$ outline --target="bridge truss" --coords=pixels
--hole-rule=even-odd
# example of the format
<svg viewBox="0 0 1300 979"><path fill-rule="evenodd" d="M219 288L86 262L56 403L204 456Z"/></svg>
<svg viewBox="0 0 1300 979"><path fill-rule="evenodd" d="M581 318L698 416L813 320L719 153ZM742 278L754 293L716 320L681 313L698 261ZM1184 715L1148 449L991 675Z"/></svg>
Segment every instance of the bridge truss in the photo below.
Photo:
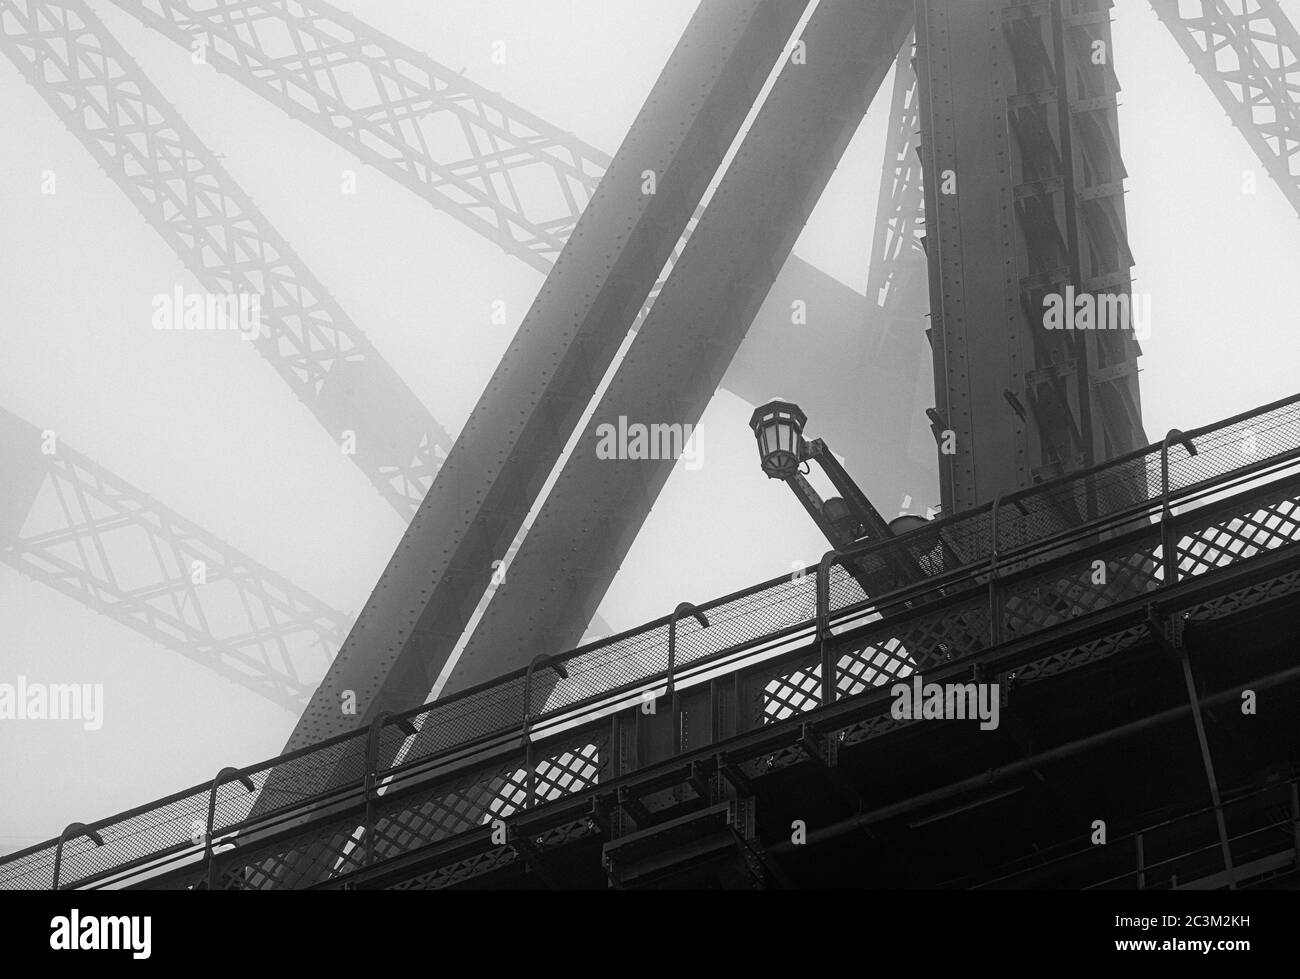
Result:
<svg viewBox="0 0 1300 979"><path fill-rule="evenodd" d="M290 743L295 749L375 723L388 710L410 711L424 698L486 587L493 559L514 546L545 472L555 463L623 328L638 335L591 422L631 409L696 416L727 371L750 324L790 270L830 292L821 274L781 260L866 104L836 103L832 77L811 97L786 66L708 209L697 209L702 185L669 203L633 209L655 236L634 244L611 230L627 212L611 201L629 175L613 160L322 2L258 3L112 0L186 48L199 42L215 66L549 277L515 344L539 342L565 364L539 398L512 389L525 363L512 346L448 459L448 437L83 3L7 0L0 8L0 45L209 289L252 289L268 297L273 332L255 345L329 431L362 425L368 452L356 460L390 505L414 517L398 554L421 542L454 543L457 556L443 569L395 560L386 573L387 604L367 606ZM995 493L974 474L975 445L1006 426L1005 411L1030 454L1002 465L981 449L981 468L1015 476L1000 493L1129 452L1143 443L1131 350L1103 341L1060 351L1026 347L1022 361L955 372L948 354L968 341L953 334L948 295L971 270L947 265L963 246L961 209L1006 196L1016 203L1007 248L1019 256L1016 289L989 302L1028 304L1046 288L1070 282L1095 291L1125 287L1127 263L1115 129L1113 68L1093 88L1075 60L1087 43L1109 39L1109 4L989 3L1010 56L1006 110L1016 138L1010 182L949 203L941 195L944 124L934 116L936 68L952 71L947 4L920 0L920 85L911 77L908 42L898 71L868 299L885 313L870 341L874 370L895 377L913 356L926 303L918 285L919 249L929 255L938 336L936 434L956 427L961 451L954 461L941 458L945 511L977 510ZM594 493L596 505L577 514L561 495L545 504L519 551L521 573L490 604L449 689L474 688L482 678L576 642L669 472L611 469L595 475L575 452L559 471L559 484ZM1295 205L1296 34L1275 1L1188 4L1153 0L1154 7ZM242 583L280 623L245 630L263 653L227 672L268 696L301 702L302 686L273 632L308 622L338 638L321 604L260 567ZM733 67L749 55L771 68L785 49L797 17L755 0L732 14L746 24L696 125L733 133L763 79ZM875 91L913 21L910 1L861 7L824 0L800 36L833 46L851 16L868 45L833 65L855 71L860 90ZM768 238L742 231L764 170L745 156L779 158L779 136L797 110L822 120L806 137L828 139L764 216ZM538 325L573 307L561 293L615 253L627 267L665 268L663 276L610 292L578 313L590 321L618 308L606 336L539 334ZM683 335L637 329L648 315L672 324L701 302L712 302L719 331L700 348ZM677 173L705 181L717 166L691 139L666 149ZM179 609L177 580L164 575L158 593L90 603L126 620L163 593ZM692 67L680 46L649 100L689 91ZM50 570L48 580L70 594L89 595L90 564ZM580 555L560 570L562 608L537 584L564 550ZM703 366L674 374L678 388L651 393L646 378L679 359ZM474 444L541 446L532 456L508 454L503 467L486 462ZM924 225L916 120L925 121L930 222ZM725 241L751 241L754 249L736 267L711 267ZM333 707L344 688L363 691L363 714L349 720ZM316 771L309 793L348 782L347 765ZM44 539L10 537L6 557L19 566ZM214 644L190 631L164 640L208 657ZM696 14L686 38L722 33L722 20ZM70 538L102 546L104 524L88 519ZM360 66L369 81L360 102L339 80ZM532 428L501 426L502 412L526 404ZM654 135L653 119L639 117L624 147ZM492 506L457 510L454 503L482 489ZM430 140L454 119L465 144ZM568 248L585 220L597 243ZM132 507L117 520L150 525L144 508ZM257 815L275 810L278 787L270 785ZM293 590L292 612L265 598ZM379 755L394 762L397 746L384 741Z"/></svg>

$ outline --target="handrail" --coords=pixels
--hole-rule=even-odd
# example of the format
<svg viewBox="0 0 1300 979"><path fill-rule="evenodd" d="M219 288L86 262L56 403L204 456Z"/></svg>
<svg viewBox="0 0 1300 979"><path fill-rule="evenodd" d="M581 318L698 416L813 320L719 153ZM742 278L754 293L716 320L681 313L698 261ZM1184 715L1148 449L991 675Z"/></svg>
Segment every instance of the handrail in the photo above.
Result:
<svg viewBox="0 0 1300 979"><path fill-rule="evenodd" d="M1300 472L1293 472L1263 489L1251 489L1227 502L1252 506L1260 497L1261 493L1268 489L1275 498L1281 489L1288 499L1300 489ZM1123 544L1144 542L1148 550L1158 543L1159 527L1153 524L1145 527L1128 531L1122 537L1106 541L1104 546L1110 547L1117 543ZM1045 567L1050 570L1063 568L1079 561L1081 555L1077 552L1058 556ZM1022 569L1002 580L1010 585L1028 577L1032 577L1042 573L1043 567ZM903 614L903 619L923 617L934 612L934 607L909 609ZM587 718L587 727L603 728L607 722L600 713ZM1146 604L1151 601L1150 596L1133 596L1133 601ZM751 662L739 669L753 669L759 664ZM511 757L508 753L491 756L498 759ZM1184 517L1179 522L1185 521L1191 526L1190 518ZM1082 557L1087 558L1093 552L1083 552ZM807 646L800 655L807 657ZM881 623L877 623L872 626L878 630ZM956 596L955 600L960 601L962 596ZM484 763L481 758L475 764Z"/></svg>
<svg viewBox="0 0 1300 979"><path fill-rule="evenodd" d="M1252 506L1257 499L1275 496L1281 490L1288 500L1300 486L1300 473L1292 470L1285 476L1263 487L1252 488L1226 501L1217 501L1211 505L1214 513L1221 512L1224 503ZM1078 551L1058 555L1045 565L1024 568L1001 580L1010 585L1026 576L1042 575L1043 571L1067 565L1080 559ZM1152 539L1154 531L1157 544L1159 528L1148 523L1145 527L1135 529L1119 537L1106 540L1105 546ZM928 607L915 607L907 609L900 617L904 620L932 615L936 606L932 605ZM957 595L949 596L949 600L939 603L938 608L945 608L952 604L964 601L970 590ZM266 820L249 822L250 829L255 824L259 837L265 838ZM320 812L320 806L312 806L312 819L329 819L337 818ZM1192 526L1190 515L1178 518L1179 525L1187 523L1185 530ZM598 712L588 719L588 723L599 721L602 714ZM418 784L422 778L415 775L410 785ZM129 869L130 865L124 865L113 872L118 873L123 869ZM509 750L506 755L496 754L491 757L503 758L508 756ZM535 790L531 790L529 798L535 798ZM136 861L133 865L138 867L144 861ZM871 627L879 632L879 623ZM745 665L737 665L741 669L746 669ZM900 621L891 617L890 622ZM534 769L530 762L529 769ZM481 764L481 760L474 763ZM354 804L350 804L349 811Z"/></svg>
<svg viewBox="0 0 1300 979"><path fill-rule="evenodd" d="M964 583L991 566L990 583L1004 564L1070 546L1084 529L1090 532L1145 516L1158 504L1161 523L1168 529L1173 503L1300 453L1300 409L1283 414L1276 428L1285 432L1284 447L1255 459L1249 464L1216 471L1176 488L1172 485L1168 447L1172 437L1081 472L998 497L993 503L938 520L907 534L824 555L817 574L812 623L824 650L832 613L829 582L830 564L851 558L859 559L886 547L901 549L935 540L944 552L958 546L969 549L972 539L959 537L963 531L974 530L975 551L957 554L959 565L949 569L944 561L931 578L833 610L839 619L871 607L892 608ZM543 717L561 716L620 689L633 689L655 679L656 674L638 674L637 678L604 685L595 694L534 714L531 710L533 675L539 659L547 658L562 676L568 663L598 673L612 665L642 656L643 649L623 649L639 640L657 645L656 630L668 629L670 665L667 675L671 690L677 686L676 621L684 608L680 604L673 614L565 653L537 657L528 667L386 719L405 722L404 729L419 715L429 725L464 704L464 717L474 716L478 708L473 698L505 690L522 679L525 691L522 737L527 743L533 726ZM1115 473L1107 488L1135 483L1135 493L1121 492L1118 506L1109 508L1103 503L1101 516L1073 528L1052 529L1004 552L1002 544L1001 514L1010 503L1027 519L1067 495L1088 479ZM749 621L746 603L771 592L766 608L788 609L806 593L792 592L788 573L693 608L701 616L735 606L741 613L728 621ZM343 734L241 770L250 779L280 767L303 763L349 744L360 754L374 732L363 730ZM143 817L205 794L206 786L194 787L88 825L94 832ZM1299 395L1175 436L1172 441L1188 441L1216 433L1226 433L1243 422L1300 405ZM772 622L756 621L764 630L756 636L694 657L697 666L738 651L761 640L797 628L791 623L774 629ZM479 741L502 736L510 727L497 725L418 757L421 764ZM0 859L0 868L47 853L57 845L52 839ZM1143 458L1160 464L1159 492L1153 492L1150 468L1127 471L1134 461ZM154 848L148 857L132 859L143 862L156 856L185 850L184 843L175 842ZM266 812L266 816L287 812L303 805L297 800ZM1225 440L1206 446L1213 465ZM824 665L824 697L830 696L830 671ZM598 657L607 651L621 653L623 659ZM156 832L150 823L133 832ZM62 846L58 844L55 859L61 861ZM211 790L207 801L216 804ZM1172 546L1165 551L1172 559Z"/></svg>

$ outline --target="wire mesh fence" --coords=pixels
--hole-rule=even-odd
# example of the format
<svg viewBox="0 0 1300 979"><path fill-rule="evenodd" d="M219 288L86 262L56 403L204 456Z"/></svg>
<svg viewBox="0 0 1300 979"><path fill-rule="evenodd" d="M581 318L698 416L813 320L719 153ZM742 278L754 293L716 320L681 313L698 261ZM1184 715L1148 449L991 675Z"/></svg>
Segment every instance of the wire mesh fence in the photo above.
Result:
<svg viewBox="0 0 1300 979"><path fill-rule="evenodd" d="M902 535L835 555L826 567L823 619L859 612L876 615L968 593L1002 556L1014 570L1016 553L1090 524L1129 515L1148 524L1166 502L1164 472L1168 471L1169 496L1183 498L1197 489L1300 453L1300 396L1165 441L1090 470L1022 491ZM665 618L381 722L377 730L380 776L395 764L409 769L486 738L519 736L527 723L567 715L619 692L667 680L669 633L675 631L675 671L816 627L819 616L817 574L795 572L699 606L708 626L685 614L674 624ZM60 884L87 884L160 861L202 856L205 842L272 815L311 811L325 790L358 797L366 777L370 731L360 730L245 769L254 791L234 779L216 789L211 834L207 823L211 784L203 784L89 826L104 841L98 846L84 834L70 837L62 847ZM836 694L842 697L960 652L984 648L995 634L987 607L969 598L947 603L941 613L913 621L905 638L882 627L880 635L837 663ZM1191 573L1210 564L1207 549L1220 564L1295 539L1296 508L1286 500L1257 519L1239 514L1219 528L1178 541L1177 561ZM995 626L1011 632L1033 631L1109 602L1108 592L1080 588L1075 598L1058 570L1024 586L1000 611ZM52 887L58 840L50 840L0 860L0 889ZM773 674L769 713L774 720L821 702L820 667ZM1144 581L1143 589L1162 582L1158 549L1134 564L1127 552L1106 557L1118 581ZM355 848L354 830L342 825L334 860ZM398 723L411 724L417 732L408 738Z"/></svg>

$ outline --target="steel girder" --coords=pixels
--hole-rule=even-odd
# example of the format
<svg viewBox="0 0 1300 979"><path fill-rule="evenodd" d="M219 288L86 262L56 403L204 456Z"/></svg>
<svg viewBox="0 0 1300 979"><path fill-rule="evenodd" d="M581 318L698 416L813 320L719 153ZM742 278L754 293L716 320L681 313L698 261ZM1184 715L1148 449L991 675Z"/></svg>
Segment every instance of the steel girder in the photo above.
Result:
<svg viewBox="0 0 1300 979"><path fill-rule="evenodd" d="M508 102L443 69L439 77L449 76L463 81L465 89L441 95L452 108L461 107L467 99L485 119L490 115L500 120L506 131L527 130L526 136L518 141L512 158L517 165L530 166L545 155L547 147L553 145L576 160L586 160L584 185L593 185L608 164L608 156L565 133L561 133ZM781 277L785 290L773 305L776 310L788 310L791 296L814 297L814 306L823 313L828 309L836 312L828 319L837 329L825 330L826 317L822 317L821 339L832 335L839 343L848 344L859 338L856 330L846 335L841 327L858 321L860 310L853 300L857 295L805 263L793 259ZM44 567L50 555L36 553L40 542L33 542L33 550L28 554L21 549L6 551L12 563L25 559L25 570L33 572L37 580L50 584L89 607L134 626L137 620L121 612L128 607L126 596L116 592L110 581L98 579L85 568L66 566L56 573L51 566L50 574L39 573L35 567ZM306 703L306 689L295 689L287 695L273 669L269 672L250 664L251 673L242 682L287 707L300 707ZM75 534L94 552L102 555L105 570L111 570L117 548L123 547L123 537L113 534L101 534L96 524L77 527ZM209 651L218 644L213 637L201 633L189 647L178 628L170 628L160 632L145 630L153 639L168 633L167 644L204 663L210 663ZM400 515L408 519L432 476L432 468L415 483L407 480L404 493L390 494L388 498ZM243 583L249 591L248 608L274 608L282 601L278 584L261 591L253 580ZM133 499L148 500L139 492L101 466L84 459L83 464L95 466L97 482L116 487L116 492ZM201 159L210 155L198 140L184 141L185 132L177 131L175 149L178 154L191 155ZM320 60L329 64L331 81L338 84L334 72L353 47L347 45L331 51ZM200 531L208 551L239 555L236 551L213 535ZM322 665L328 663L346 631L346 621L339 617L335 626L343 631L327 644ZM138 510L140 534L153 535L153 525L147 515L154 504L150 501ZM169 510L166 522L177 526L196 527L192 522ZM200 36L195 24L185 23L176 40ZM149 24L152 20L139 4L120 4ZM397 44L379 33L366 34L368 44ZM597 632L610 632L609 627L597 616L591 626ZM308 605L324 609L323 604L312 598L301 588L296 593L306 596ZM172 5L169 9L174 20L182 16L181 5ZM389 131L395 137L405 137L409 130L406 126ZM565 239L572 226L569 221L556 232ZM570 205L579 208L586 198L580 195L570 199ZM67 587L68 574L82 582L79 586ZM252 566L256 563L240 555L239 565ZM831 299L841 293L851 297L849 302ZM254 237L251 226L244 229L246 241ZM365 142L366 130L358 128L359 142ZM209 606L216 601L210 588L207 593ZM378 125L371 113L357 113L368 115L367 123ZM435 447L435 455L443 454L443 442ZM427 419L428 427L442 431L431 419ZM534 200L542 196L534 192L524 196ZM106 602L102 597L111 592L116 596ZM244 22L254 19L246 8ZM482 139L497 138L485 130ZM244 612L233 609L231 613L238 618ZM220 57L214 54L214 63L220 68ZM41 541L52 541L56 538L42 535ZM346 148L352 145L345 139L339 139ZM216 47L217 38L205 36ZM483 164L486 169L491 162L485 158ZM187 253L179 252L183 259L189 259ZM330 610L324 610L327 615L338 615ZM237 213L237 207L229 207L230 212ZM416 59L429 60L413 53ZM408 149L419 150L414 143ZM270 250L275 244L264 244ZM101 36L110 36L104 29ZM455 211L454 203L447 209Z"/></svg>
<svg viewBox="0 0 1300 979"><path fill-rule="evenodd" d="M494 560L503 557L623 340L802 13L803 5L779 0L739 0L731 4L701 4L649 96L386 569L289 742L286 751L367 724L383 710L397 710L422 703L490 581ZM341 713L340 694L355 692L357 715ZM656 193L644 193L646 169L656 172Z"/></svg>
<svg viewBox="0 0 1300 979"><path fill-rule="evenodd" d="M1300 214L1300 35L1276 0L1150 0L1153 8L1194 66L1293 207Z"/></svg>
<svg viewBox="0 0 1300 979"><path fill-rule="evenodd" d="M882 170L867 292L868 299L883 308L890 310L906 290L908 273L917 265L924 266L924 200L919 141L920 119L914 61L915 39L913 34L904 44L897 59L891 103L888 137Z"/></svg>
<svg viewBox="0 0 1300 979"><path fill-rule="evenodd" d="M676 462L675 458L646 460L600 458L598 427L620 421L694 426L707 406L770 286L912 25L911 3L822 0L803 33L808 63L785 65L642 330L637 335L525 539L507 578L497 589L444 689L450 693L527 663L536 653L557 653L572 646L615 573Z"/></svg>
<svg viewBox="0 0 1300 979"><path fill-rule="evenodd" d="M0 47L207 290L220 294L251 293L261 297L262 331L251 345L260 352L336 441L348 429L356 434L356 451L350 456L384 498L405 518L420 502L450 444L450 438L296 254L84 3L52 0L6 0L0 6Z"/></svg>
<svg viewBox="0 0 1300 979"><path fill-rule="evenodd" d="M43 454L41 430L0 408L0 464L9 479L0 518L0 561L274 702L299 712L348 631L348 618L274 572L221 541L63 443L51 454Z"/></svg>
<svg viewBox="0 0 1300 979"><path fill-rule="evenodd" d="M936 391L935 434L955 433L955 453L939 453L944 511L962 511L1005 492L1098 462L1145 444L1137 390L1136 359L1141 350L1132 330L1045 330L1043 299L1050 293L1130 295L1131 254L1127 246L1116 111L1117 83L1110 41L1109 0L1048 0L918 0L918 60ZM1104 63L1093 62L1097 50L1105 52Z"/></svg>
<svg viewBox="0 0 1300 979"><path fill-rule="evenodd" d="M609 163L608 156L465 77L321 0L112 0L116 5L184 47L203 43L207 62L340 145L541 272L550 270Z"/></svg>
<svg viewBox="0 0 1300 979"><path fill-rule="evenodd" d="M920 510L923 503L938 503L933 446L923 413L915 407L932 405L934 379L925 352L929 309L928 278L925 251L924 200L919 141L920 120L914 62L915 34L903 44L896 63L887 141L880 182L867 292L873 318L881 321L858 380L870 390L886 390L903 383L906 395L870 399L870 422L858 427L866 443L865 460L885 459L907 473L905 494L898 498L901 507L909 495ZM881 505L892 506L894 496L880 496Z"/></svg>
<svg viewBox="0 0 1300 979"><path fill-rule="evenodd" d="M538 270L548 272L609 164L609 155L322 0L115 0L116 5L182 47L202 44L208 63L295 118ZM734 394L761 404L776 387L801 403L815 402L822 379L773 372L784 352L793 302L802 301L808 309L808 342L835 350L835 360L856 372L849 380L857 387L875 359L893 322L827 274L792 255L781 271L756 321L757 331L722 384ZM924 358L915 355L910 362L872 373L865 399L817 415L823 434L850 453L865 426L888 433L891 447L901 442L898 433L921 425L928 395L918 398L910 384ZM929 464L909 472L909 486L930 484ZM649 296L655 297L665 278L661 276Z"/></svg>

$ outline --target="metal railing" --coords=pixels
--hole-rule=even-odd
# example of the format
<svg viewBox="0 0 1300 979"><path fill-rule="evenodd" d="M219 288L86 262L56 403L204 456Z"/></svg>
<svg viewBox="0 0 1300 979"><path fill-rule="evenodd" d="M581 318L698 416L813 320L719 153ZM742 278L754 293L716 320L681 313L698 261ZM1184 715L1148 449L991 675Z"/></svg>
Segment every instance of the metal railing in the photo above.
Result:
<svg viewBox="0 0 1300 979"><path fill-rule="evenodd" d="M815 573L782 576L578 649L352 732L201 784L0 859L0 888L48 888L60 864L60 886L115 886L190 867L192 887L213 879L214 864L242 886L292 886L346 873L407 846L449 836L607 777L608 763L590 738L596 722L651 691L677 693L687 677L730 668L758 678L758 724L862 692L883 676L997 645L1215 566L1214 541L1238 520L1242 488L1275 478L1300 461L1300 395L1146 447L1090 470L1018 492L900 536L826 556ZM417 819L410 799L389 802L388 796L426 781L433 785ZM1211 523L1185 536L1177 511L1195 506ZM1099 561L1112 577L1108 588L1082 586ZM831 640L849 628L859 637L848 651ZM1215 500L1236 492L1226 518L1214 511ZM811 651L812 659L793 663L790 650ZM878 593L868 597L859 581L876 583Z"/></svg>

